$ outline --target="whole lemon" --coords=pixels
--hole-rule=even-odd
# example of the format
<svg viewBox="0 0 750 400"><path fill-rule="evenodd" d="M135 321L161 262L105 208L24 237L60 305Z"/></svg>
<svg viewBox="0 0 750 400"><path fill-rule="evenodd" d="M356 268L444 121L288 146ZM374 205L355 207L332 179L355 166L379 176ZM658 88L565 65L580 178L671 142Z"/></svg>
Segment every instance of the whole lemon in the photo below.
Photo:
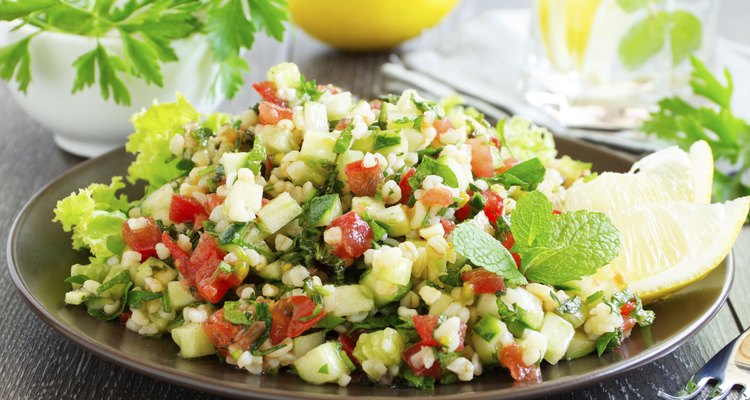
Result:
<svg viewBox="0 0 750 400"><path fill-rule="evenodd" d="M382 50L391 48L419 34L424 30L435 25L452 10L459 0L289 0L289 7L294 22L310 35L338 49L354 51Z"/></svg>

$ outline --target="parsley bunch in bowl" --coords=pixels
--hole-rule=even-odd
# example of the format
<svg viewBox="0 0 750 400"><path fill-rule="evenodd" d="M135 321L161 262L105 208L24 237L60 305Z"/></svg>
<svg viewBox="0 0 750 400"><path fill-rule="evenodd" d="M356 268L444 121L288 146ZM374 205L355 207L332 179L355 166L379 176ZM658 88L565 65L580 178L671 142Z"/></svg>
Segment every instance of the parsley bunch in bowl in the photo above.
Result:
<svg viewBox="0 0 750 400"><path fill-rule="evenodd" d="M96 38L96 45L89 51L79 55L71 67L75 69L75 80L71 89L73 94L98 83L103 98L121 105L131 105L131 95L128 84L134 78L161 87L164 79L162 64L180 61L173 45L177 41L199 34L204 36L209 46L213 61L219 66L211 84L229 98L235 97L243 82L243 73L250 69L247 63L240 55L241 51L252 47L256 33L262 32L280 41L283 37L287 15L285 0L129 0L120 2L112 0L21 0L0 2L0 20L16 22L14 29L29 26L37 28L23 38L0 49L0 77L8 81L15 80L21 92L25 92L32 81L30 44L39 33L52 32ZM102 45L103 39L119 38L121 50Z"/></svg>

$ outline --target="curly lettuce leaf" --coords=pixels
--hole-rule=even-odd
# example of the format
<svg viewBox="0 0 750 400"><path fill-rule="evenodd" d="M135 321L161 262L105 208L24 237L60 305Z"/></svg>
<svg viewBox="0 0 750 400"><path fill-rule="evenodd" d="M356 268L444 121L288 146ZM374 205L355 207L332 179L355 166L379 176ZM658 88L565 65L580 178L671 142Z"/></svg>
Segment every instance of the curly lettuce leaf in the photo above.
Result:
<svg viewBox="0 0 750 400"><path fill-rule="evenodd" d="M185 124L200 121L200 114L183 96L178 94L175 102L156 104L132 117L131 121L136 131L130 136L126 147L127 151L136 155L136 159L128 169L128 181L134 183L139 180L144 180L153 188L160 187L184 173L178 167L179 160L169 151L169 143L175 135L183 133Z"/></svg>
<svg viewBox="0 0 750 400"><path fill-rule="evenodd" d="M545 128L535 125L528 119L520 117L513 117L504 123L501 134L501 140L503 145L501 151L503 159L510 157L514 157L520 161L525 161L537 157L545 165L554 158L557 154L553 137L550 131Z"/></svg>
<svg viewBox="0 0 750 400"><path fill-rule="evenodd" d="M95 257L108 257L121 252L124 247L124 242L122 236L122 223L127 219L125 212L130 207L126 195L117 195L116 192L125 187L121 177L113 177L109 185L95 183L57 202L53 222L60 222L66 232L72 232L73 248L78 250L88 248Z"/></svg>

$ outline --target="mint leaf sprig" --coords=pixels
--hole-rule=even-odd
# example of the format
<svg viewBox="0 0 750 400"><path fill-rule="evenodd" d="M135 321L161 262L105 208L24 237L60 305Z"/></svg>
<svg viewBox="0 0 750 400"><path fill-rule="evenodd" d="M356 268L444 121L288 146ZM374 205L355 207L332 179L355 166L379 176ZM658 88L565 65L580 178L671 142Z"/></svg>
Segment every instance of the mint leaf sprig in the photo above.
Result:
<svg viewBox="0 0 750 400"><path fill-rule="evenodd" d="M750 194L750 187L742 179L743 171L750 169L750 124L733 113L731 106L731 100L734 88L731 75L727 69L723 71L726 84L722 84L699 59L691 57L692 70L690 84L694 94L709 105L698 107L694 106L684 99L677 97L666 98L660 101L658 110L650 114L650 118L639 128L645 133L658 137L687 151L695 141L705 140L711 148L716 162L720 163L724 160L733 166L733 170L722 170L719 163L714 170L713 201L722 202Z"/></svg>
<svg viewBox="0 0 750 400"><path fill-rule="evenodd" d="M76 71L76 79L70 92L75 93L99 83L101 95L106 101L112 98L116 104L131 105L130 93L125 83L130 76L158 86L163 86L162 63L179 61L173 46L174 41L187 38L195 34L205 34L213 59L220 66L212 85L230 99L236 95L244 82L243 73L250 69L248 64L240 55L242 50L251 48L259 31L279 41L283 39L287 14L286 0L129 0L118 6L111 0L89 0L85 1L63 0L5 0L0 3L0 20L17 22L16 28L26 25L37 27L37 31L0 49L0 77L8 81L15 80L20 91L25 93L32 79L29 42L41 32L55 32L96 38L95 48L77 57L72 66ZM122 54L116 54L102 45L101 38L118 36L122 45Z"/></svg>

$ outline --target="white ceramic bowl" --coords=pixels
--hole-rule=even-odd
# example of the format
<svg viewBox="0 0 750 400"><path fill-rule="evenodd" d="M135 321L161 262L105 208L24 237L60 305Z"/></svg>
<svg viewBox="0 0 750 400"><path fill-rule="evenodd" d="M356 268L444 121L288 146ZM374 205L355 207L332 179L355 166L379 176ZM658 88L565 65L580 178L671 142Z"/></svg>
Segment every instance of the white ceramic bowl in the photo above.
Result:
<svg viewBox="0 0 750 400"><path fill-rule="evenodd" d="M178 62L162 63L163 88L153 84L147 85L143 80L120 75L130 92L131 106L116 105L111 96L106 101L102 98L98 81L93 86L71 95L75 74L73 63L78 57L96 47L96 40L92 38L60 33L42 32L30 40L31 72L32 80L25 94L19 91L15 80L8 83L12 95L23 110L53 133L55 142L63 149L76 155L92 157L123 144L132 130L130 116L155 101L166 102L174 101L176 92L180 92L202 112L207 113L215 110L222 99L219 95L212 96L211 86L217 67L212 61L206 41L198 35L176 42L174 48L179 58ZM35 27L25 26L8 34L4 43L12 43L35 31ZM111 52L122 55L122 47L119 38L100 38L100 43Z"/></svg>

